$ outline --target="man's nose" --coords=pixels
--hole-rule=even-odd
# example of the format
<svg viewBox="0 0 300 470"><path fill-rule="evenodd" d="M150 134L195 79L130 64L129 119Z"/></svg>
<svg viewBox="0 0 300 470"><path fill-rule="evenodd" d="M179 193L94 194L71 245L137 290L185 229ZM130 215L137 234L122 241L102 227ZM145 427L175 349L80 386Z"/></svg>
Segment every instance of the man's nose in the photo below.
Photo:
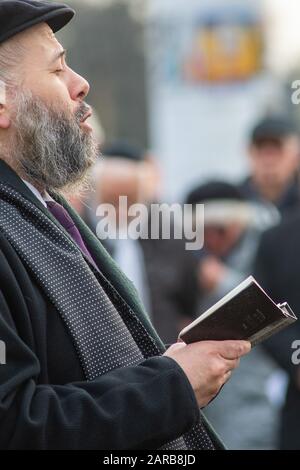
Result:
<svg viewBox="0 0 300 470"><path fill-rule="evenodd" d="M83 101L89 93L90 87L89 83L81 76L72 70L71 71L71 79L69 84L70 94L72 100L77 101Z"/></svg>

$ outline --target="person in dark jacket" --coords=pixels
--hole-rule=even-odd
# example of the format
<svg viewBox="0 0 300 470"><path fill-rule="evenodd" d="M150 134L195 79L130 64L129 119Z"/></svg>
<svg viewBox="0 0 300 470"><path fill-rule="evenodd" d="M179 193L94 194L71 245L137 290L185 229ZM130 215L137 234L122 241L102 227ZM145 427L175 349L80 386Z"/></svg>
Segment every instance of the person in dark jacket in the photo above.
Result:
<svg viewBox="0 0 300 470"><path fill-rule="evenodd" d="M299 285L300 263L300 214L296 212L288 217L282 224L269 230L263 235L257 255L255 266L255 276L267 292L276 302L281 303L287 301L299 319L300 313L300 292ZM280 449L300 449L300 436L299 432L300 414L300 365L293 361L293 354L300 339L300 324L298 320L285 330L267 341L265 347L271 356L289 376L289 383L284 405L281 414L281 424L279 440Z"/></svg>
<svg viewBox="0 0 300 470"><path fill-rule="evenodd" d="M0 2L0 153L0 342L6 347L5 363L0 365L0 449L218 449L222 445L200 411L218 392L237 366L239 358L250 350L250 343L241 341L203 342L188 346L183 343L174 344L167 351L153 328L132 284L120 271L99 242L68 204L62 194L72 192L82 184L97 155L93 142L92 128L87 122L92 109L84 102L89 90L89 84L66 64L64 50L53 34L73 18L74 11L61 3L26 0L6 0Z"/></svg>
<svg viewBox="0 0 300 470"><path fill-rule="evenodd" d="M283 216L284 215L300 207L299 171L300 155L300 141L298 132L293 122L285 117L275 115L264 118L256 124L251 134L249 150L250 162L250 174L240 186L243 193L248 199L269 204L274 204Z"/></svg>

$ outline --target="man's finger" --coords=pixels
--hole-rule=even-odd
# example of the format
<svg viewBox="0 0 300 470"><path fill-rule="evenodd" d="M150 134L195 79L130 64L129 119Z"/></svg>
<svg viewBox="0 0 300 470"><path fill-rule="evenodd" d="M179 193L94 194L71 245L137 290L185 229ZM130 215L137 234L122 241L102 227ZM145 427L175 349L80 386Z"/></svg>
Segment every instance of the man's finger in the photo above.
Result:
<svg viewBox="0 0 300 470"><path fill-rule="evenodd" d="M237 368L239 366L240 360L241 359L226 359L222 358L224 359L225 366L226 364L226 368L229 372L229 370L233 370Z"/></svg>
<svg viewBox="0 0 300 470"><path fill-rule="evenodd" d="M219 352L222 357L226 359L237 359L250 352L251 348L251 343L247 341L222 341L219 345Z"/></svg>
<svg viewBox="0 0 300 470"><path fill-rule="evenodd" d="M224 376L224 384L231 378L232 372L230 369Z"/></svg>

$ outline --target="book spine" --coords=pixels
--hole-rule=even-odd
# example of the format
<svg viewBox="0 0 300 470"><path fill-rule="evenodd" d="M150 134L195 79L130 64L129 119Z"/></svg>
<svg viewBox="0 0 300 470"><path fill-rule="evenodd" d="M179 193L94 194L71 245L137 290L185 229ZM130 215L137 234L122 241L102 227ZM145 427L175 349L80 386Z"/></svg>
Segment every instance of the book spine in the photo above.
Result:
<svg viewBox="0 0 300 470"><path fill-rule="evenodd" d="M287 326L293 323L294 323L295 319L291 317L285 317L281 319L264 328L264 329L260 331L248 338L248 339L251 343L252 347L253 347L272 336L275 332L277 333Z"/></svg>

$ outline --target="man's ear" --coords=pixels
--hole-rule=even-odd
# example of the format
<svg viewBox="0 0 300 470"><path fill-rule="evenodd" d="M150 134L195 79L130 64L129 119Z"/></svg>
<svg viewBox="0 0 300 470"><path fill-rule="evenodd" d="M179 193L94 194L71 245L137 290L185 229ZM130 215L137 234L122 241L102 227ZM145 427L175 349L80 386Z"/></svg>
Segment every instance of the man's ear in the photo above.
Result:
<svg viewBox="0 0 300 470"><path fill-rule="evenodd" d="M7 107L6 93L6 89L5 85L1 80L0 82L0 129L5 129L9 128L11 123L10 118L9 111Z"/></svg>
<svg viewBox="0 0 300 470"><path fill-rule="evenodd" d="M6 106L0 103L0 129L7 129L9 128L11 123L10 119Z"/></svg>

